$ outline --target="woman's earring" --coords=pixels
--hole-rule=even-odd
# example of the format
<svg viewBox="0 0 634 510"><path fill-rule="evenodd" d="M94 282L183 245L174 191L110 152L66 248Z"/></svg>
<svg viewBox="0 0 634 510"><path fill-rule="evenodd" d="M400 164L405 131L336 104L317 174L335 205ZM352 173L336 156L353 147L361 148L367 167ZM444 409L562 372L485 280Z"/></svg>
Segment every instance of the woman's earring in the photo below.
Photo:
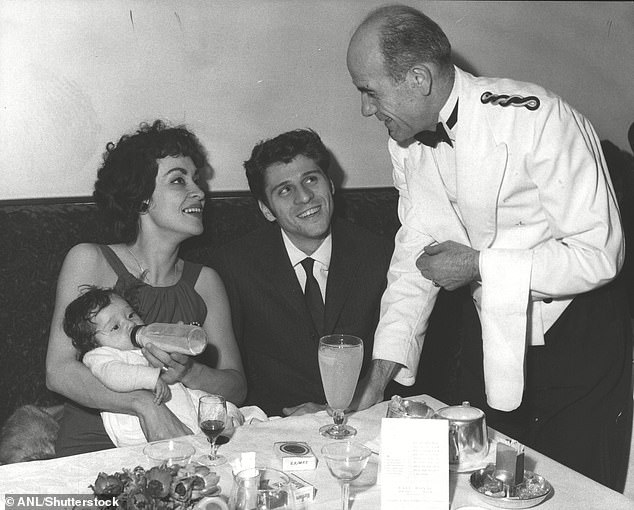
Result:
<svg viewBox="0 0 634 510"><path fill-rule="evenodd" d="M149 202L150 201L147 200L143 201L140 207L140 213L146 213L149 207Z"/></svg>

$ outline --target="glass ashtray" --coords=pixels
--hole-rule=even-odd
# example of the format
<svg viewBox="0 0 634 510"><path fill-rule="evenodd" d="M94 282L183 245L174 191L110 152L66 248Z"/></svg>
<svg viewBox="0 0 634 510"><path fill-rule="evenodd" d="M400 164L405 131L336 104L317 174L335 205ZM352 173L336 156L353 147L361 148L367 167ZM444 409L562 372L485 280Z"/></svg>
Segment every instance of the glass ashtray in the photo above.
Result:
<svg viewBox="0 0 634 510"><path fill-rule="evenodd" d="M183 465L188 464L195 452L195 447L185 441L171 440L165 440L147 444L144 448L143 452L150 461L156 464L164 464L168 466L177 465Z"/></svg>
<svg viewBox="0 0 634 510"><path fill-rule="evenodd" d="M470 479L470 483L471 487L484 503L500 508L505 508L520 509L533 507L541 503L551 495L553 491L551 484L543 477L530 471L524 471L524 481L514 488L514 496L508 496L503 483L494 476L495 472L495 464L489 464L488 466L471 474Z"/></svg>

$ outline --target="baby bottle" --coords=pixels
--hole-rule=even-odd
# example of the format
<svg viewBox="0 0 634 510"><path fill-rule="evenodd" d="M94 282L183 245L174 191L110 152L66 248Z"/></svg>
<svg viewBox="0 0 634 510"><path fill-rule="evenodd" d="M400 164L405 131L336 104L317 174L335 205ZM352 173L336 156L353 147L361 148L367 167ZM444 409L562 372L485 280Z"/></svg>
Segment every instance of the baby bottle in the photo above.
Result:
<svg viewBox="0 0 634 510"><path fill-rule="evenodd" d="M207 337L204 329L197 325L187 324L152 323L148 325L136 326L132 329L130 336L133 346L141 348L149 342L168 353L180 353L188 355L197 355L205 350L207 343Z"/></svg>

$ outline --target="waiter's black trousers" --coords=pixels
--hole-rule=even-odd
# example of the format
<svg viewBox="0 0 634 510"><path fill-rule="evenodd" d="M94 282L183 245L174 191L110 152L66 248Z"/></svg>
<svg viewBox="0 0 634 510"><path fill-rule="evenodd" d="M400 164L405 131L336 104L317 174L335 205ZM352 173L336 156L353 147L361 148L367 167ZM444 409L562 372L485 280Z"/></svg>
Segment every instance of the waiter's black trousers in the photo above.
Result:
<svg viewBox="0 0 634 510"><path fill-rule="evenodd" d="M626 298L619 281L615 281L608 285L576 297L545 335L545 346L528 347L526 362L526 382L522 405L516 410L508 413L494 410L486 405L482 359L481 327L473 303L464 306L458 358L458 401L465 400L485 411L488 425L575 470L617 491L623 491L627 469L632 420L632 331Z"/></svg>

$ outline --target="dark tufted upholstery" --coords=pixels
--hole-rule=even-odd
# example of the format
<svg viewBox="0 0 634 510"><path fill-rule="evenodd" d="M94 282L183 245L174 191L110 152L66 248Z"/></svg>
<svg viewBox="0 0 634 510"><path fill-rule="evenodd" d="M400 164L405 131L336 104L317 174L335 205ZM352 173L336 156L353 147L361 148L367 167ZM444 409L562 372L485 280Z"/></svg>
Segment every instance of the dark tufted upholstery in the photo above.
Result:
<svg viewBox="0 0 634 510"><path fill-rule="evenodd" d="M2 392L0 400L0 427L16 407L24 404L53 405L61 402L61 397L47 390L45 384L45 362L48 333L55 296L56 280L65 254L74 245L81 242L115 243L111 230L104 223L91 199L47 199L0 202L0 388ZM193 261L205 263L212 249L253 230L265 221L248 192L211 193L205 211L205 233L183 245L182 256ZM393 188L367 188L361 189L338 190L336 197L336 212L354 222L382 235L393 237L399 225L396 212L397 194Z"/></svg>

